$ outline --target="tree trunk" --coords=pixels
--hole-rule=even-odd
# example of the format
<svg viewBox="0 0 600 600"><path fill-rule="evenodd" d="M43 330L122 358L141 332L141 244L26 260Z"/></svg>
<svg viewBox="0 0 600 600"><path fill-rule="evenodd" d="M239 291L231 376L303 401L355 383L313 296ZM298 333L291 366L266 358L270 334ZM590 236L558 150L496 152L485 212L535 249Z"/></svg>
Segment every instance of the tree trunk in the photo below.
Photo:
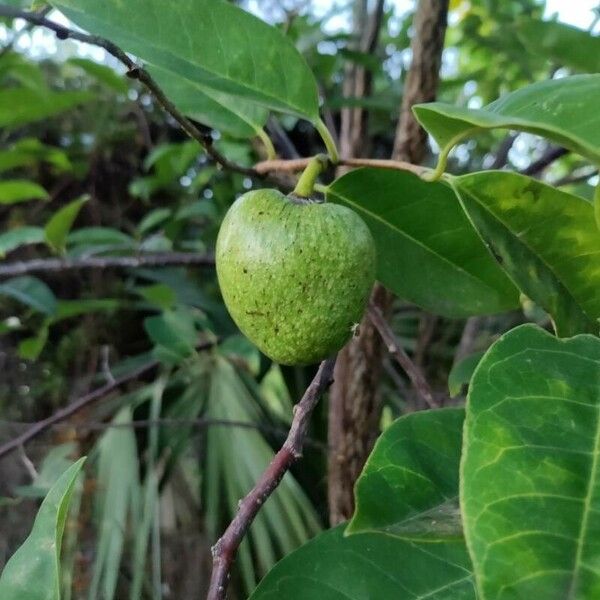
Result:
<svg viewBox="0 0 600 600"><path fill-rule="evenodd" d="M339 354L330 395L329 416L329 443L328 486L330 523L334 525L350 518L354 510L353 488L378 434L381 408L379 386L382 369L384 346L369 320L365 317L360 326L360 333ZM414 19L414 36L411 44L413 59L406 81L392 158L418 163L423 159L426 149L426 135L413 117L411 109L413 104L430 101L435 98L447 19L448 0L420 0ZM343 112L340 145L344 152L361 152L366 138L366 115L362 114L358 120L355 110ZM386 314L390 312L393 296L382 286L376 283L371 299ZM346 87L356 92L362 90L354 83ZM369 85L363 85L364 96L370 92ZM371 51L375 48L377 36L372 40Z"/></svg>

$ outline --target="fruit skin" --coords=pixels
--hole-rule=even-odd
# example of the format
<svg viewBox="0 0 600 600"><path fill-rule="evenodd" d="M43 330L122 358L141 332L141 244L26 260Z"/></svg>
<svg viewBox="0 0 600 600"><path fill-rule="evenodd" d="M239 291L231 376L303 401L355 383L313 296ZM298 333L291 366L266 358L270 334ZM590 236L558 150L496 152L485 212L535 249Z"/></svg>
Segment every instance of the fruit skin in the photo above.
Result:
<svg viewBox="0 0 600 600"><path fill-rule="evenodd" d="M351 336L353 326L361 320L374 280L376 265L375 245L369 229L359 216L348 208L340 205L310 201L293 196L285 196L276 190L265 189L247 192L231 206L222 223L216 246L216 263L218 279L226 306L241 331L265 354L277 362L290 365L315 363L337 352Z"/></svg>

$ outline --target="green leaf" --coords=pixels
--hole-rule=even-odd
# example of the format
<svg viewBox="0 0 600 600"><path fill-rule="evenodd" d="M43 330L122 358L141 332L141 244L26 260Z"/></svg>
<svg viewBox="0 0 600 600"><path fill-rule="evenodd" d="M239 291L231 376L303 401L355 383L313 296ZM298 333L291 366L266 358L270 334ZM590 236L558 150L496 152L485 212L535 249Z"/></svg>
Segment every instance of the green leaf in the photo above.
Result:
<svg viewBox="0 0 600 600"><path fill-rule="evenodd" d="M513 284L494 261L462 210L452 189L443 183L428 183L407 172L371 168L352 171L334 182L327 190L327 199L354 209L366 222L374 236L378 257L378 279L396 294L421 306L432 312L451 317L461 317L502 312L518 306L518 294Z"/></svg>
<svg viewBox="0 0 600 600"><path fill-rule="evenodd" d="M34 90L23 88L7 88L0 91L0 127L15 127L52 117L93 99L94 95L87 92L56 92L49 90Z"/></svg>
<svg viewBox="0 0 600 600"><path fill-rule="evenodd" d="M103 599L110 600L114 598L119 575L128 522L127 516L131 515L131 527L135 530L140 491L138 451L134 430L123 426L132 421L131 407L125 407L117 413L111 423L121 426L110 429L102 436L97 445L97 482L98 490L93 498L101 527L96 542L94 557L93 574L89 587L89 600Z"/></svg>
<svg viewBox="0 0 600 600"><path fill-rule="evenodd" d="M11 147L0 152L0 172L22 167L31 167L41 162L45 162L53 167L56 172L62 172L69 171L73 168L67 154L58 148L44 144L35 138L23 138L11 145Z"/></svg>
<svg viewBox="0 0 600 600"><path fill-rule="evenodd" d="M73 201L56 211L46 224L45 229L46 240L51 249L60 253L64 252L68 234L83 205L88 201L89 197L85 196Z"/></svg>
<svg viewBox="0 0 600 600"><path fill-rule="evenodd" d="M448 379L448 386L451 398L454 398L460 394L464 385L469 384L473 374L484 353L482 352L478 352L465 357L452 367Z"/></svg>
<svg viewBox="0 0 600 600"><path fill-rule="evenodd" d="M355 514L346 531L351 534L378 531L385 532L404 539L426 538L436 540L452 537L462 539L458 502L458 479L461 451L464 410L456 407L409 414L395 421L379 438L355 486L356 506Z"/></svg>
<svg viewBox="0 0 600 600"><path fill-rule="evenodd" d="M18 354L20 358L33 361L38 359L38 358L45 346L48 339L49 329L48 323L44 323L37 332L36 335L22 340L21 341L18 346Z"/></svg>
<svg viewBox="0 0 600 600"><path fill-rule="evenodd" d="M135 240L130 236L116 229L107 227L83 227L70 232L67 237L67 246L86 246L90 247L97 246L115 246L121 248L133 248L135 245Z"/></svg>
<svg viewBox="0 0 600 600"><path fill-rule="evenodd" d="M302 57L287 38L278 30L267 25L259 19L224 0L182 0L171 4L166 11L162 0L107 0L100 2L93 0L53 0L52 4L61 10L73 22L94 34L105 36L145 61L194 82L224 93L234 95L276 110L293 113L316 122L319 118L317 86L311 71Z"/></svg>
<svg viewBox="0 0 600 600"><path fill-rule="evenodd" d="M228 94L223 93L176 75L172 72L156 67L150 66L149 71L159 84L167 95L185 115L199 122L233 136L243 138L253 137L260 132L268 117L268 110L258 105Z"/></svg>
<svg viewBox="0 0 600 600"><path fill-rule="evenodd" d="M528 51L551 60L559 65L573 68L583 72L596 73L600 71L600 37L578 28L562 23L529 19L518 22L516 30L517 35Z"/></svg>
<svg viewBox="0 0 600 600"><path fill-rule="evenodd" d="M75 317L94 312L113 312L123 307L123 302L116 299L104 298L92 299L64 300L57 301L56 313L53 319L53 322Z"/></svg>
<svg viewBox="0 0 600 600"><path fill-rule="evenodd" d="M7 563L0 579L0 597L5 600L60 600L60 549L71 497L77 478L85 460L84 457L70 467L55 483L43 502L37 515L30 535Z"/></svg>
<svg viewBox="0 0 600 600"><path fill-rule="evenodd" d="M23 276L10 279L0 284L0 295L8 296L38 311L51 316L56 311L56 298L48 286L43 282L35 277L27 276Z"/></svg>
<svg viewBox="0 0 600 600"><path fill-rule="evenodd" d="M541 598L545 600L588 599L596 598L600 589L600 571L598 565L598 531L600 527L600 463L600 338L585 334L561 341L534 325L523 325L504 335L485 355L475 373L469 394L464 436L461 500L465 531L482 597L488 600L512 598Z"/></svg>
<svg viewBox="0 0 600 600"><path fill-rule="evenodd" d="M112 68L89 59L78 57L71 57L67 62L68 65L72 65L82 69L85 73L114 91L122 94L126 94L129 88L124 76L116 73Z"/></svg>
<svg viewBox="0 0 600 600"><path fill-rule="evenodd" d="M450 541L435 543L416 543L379 533L366 533L344 537L342 525L318 536L278 563L263 580L249 600L352 600L417 600L427 598L433 600L475 600L477 596L474 587L469 559L463 541Z"/></svg>
<svg viewBox="0 0 600 600"><path fill-rule="evenodd" d="M481 130L503 128L525 131L546 137L573 151L586 157L595 163L600 162L600 113L597 109L597 99L600 94L600 74L573 76L539 82L510 93L480 109L468 109L438 102L416 105L413 109L418 120L435 139L441 148L439 168L443 170L447 154L461 140Z"/></svg>
<svg viewBox="0 0 600 600"><path fill-rule="evenodd" d="M33 200L48 200L49 196L45 189L38 184L27 180L5 180L0 182L0 205L6 205Z"/></svg>
<svg viewBox="0 0 600 600"><path fill-rule="evenodd" d="M600 271L598 264L600 253L600 237L594 221L593 206L585 200L545 185L536 180L515 173L491 171L452 178L451 182L460 198L465 210L504 268L523 292L553 317L559 335L598 331L597 320L600 316Z"/></svg>
<svg viewBox="0 0 600 600"><path fill-rule="evenodd" d="M38 227L22 226L8 231L4 233L0 234L0 259L10 252L20 247L25 245L41 243L45 241L45 237L44 230Z"/></svg>
<svg viewBox="0 0 600 600"><path fill-rule="evenodd" d="M166 351L169 354L162 356L165 358L169 357L176 362L191 355L197 340L197 334L193 319L190 313L183 309L179 310L168 310L157 316L149 317L144 320L144 327L153 342L157 345L159 349Z"/></svg>

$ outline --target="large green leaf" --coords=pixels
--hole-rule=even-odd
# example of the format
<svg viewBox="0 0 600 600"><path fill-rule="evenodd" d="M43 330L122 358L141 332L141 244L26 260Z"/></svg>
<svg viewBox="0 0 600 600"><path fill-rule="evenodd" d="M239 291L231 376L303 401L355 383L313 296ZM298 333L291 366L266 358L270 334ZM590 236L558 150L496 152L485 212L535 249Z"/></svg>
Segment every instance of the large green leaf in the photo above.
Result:
<svg viewBox="0 0 600 600"><path fill-rule="evenodd" d="M345 537L341 526L320 535L278 563L264 579L249 599L254 600L360 600L473 600L477 598L467 553L463 542L454 541L417 543L380 533L365 533Z"/></svg>
<svg viewBox="0 0 600 600"><path fill-rule="evenodd" d="M458 477L461 452L464 410L457 407L413 413L399 419L381 434L355 486L356 511L346 531L351 534L372 531L383 531L406 539L423 537L438 539L451 536L462 538L459 519L458 498Z"/></svg>
<svg viewBox="0 0 600 600"><path fill-rule="evenodd" d="M531 599L558 600L590 600L600 597L600 447L600 338L585 334L563 341L532 325L524 325L504 335L484 356L471 382L464 435L461 499L465 531L479 587L485 600Z"/></svg>
<svg viewBox="0 0 600 600"><path fill-rule="evenodd" d="M510 93L480 109L469 109L442 103L419 104L414 107L415 116L442 148L440 164L442 170L448 152L462 139L481 130L496 128L506 128L530 132L552 139L563 146L588 158L596 163L600 162L600 113L597 108L600 91L600 74L588 75L579 75L539 82Z"/></svg>
<svg viewBox="0 0 600 600"><path fill-rule="evenodd" d="M150 66L149 71L161 86L163 90L182 112L189 117L206 125L236 137L251 137L257 135L263 135L262 128L268 117L267 109L259 105L225 93L217 91L211 88L189 80L161 68Z"/></svg>
<svg viewBox="0 0 600 600"><path fill-rule="evenodd" d="M369 168L352 171L336 181L328 188L327 195L329 200L349 206L363 218L372 231L377 246L378 262L378 279L398 295L436 313L451 317L462 317L478 314L498 313L518 306L518 295L515 287L495 262L468 220L451 188L444 183L428 183L408 172Z"/></svg>
<svg viewBox="0 0 600 600"><path fill-rule="evenodd" d="M0 579L0 597L4 600L60 600L60 556L62 539L68 512L69 504L76 480L85 460L83 457L66 470L52 487L42 504L36 518L30 535L7 563Z"/></svg>
<svg viewBox="0 0 600 600"><path fill-rule="evenodd" d="M34 277L28 276L23 276L10 279L0 284L0 295L8 296L40 312L51 315L56 311L56 299L53 293L47 285L42 281Z"/></svg>
<svg viewBox="0 0 600 600"><path fill-rule="evenodd" d="M594 221L594 210L592 204L581 198L561 191L519 174L491 170L451 179L466 211L502 265L525 294L551 314L560 336L583 332L597 332L600 315L600 237Z"/></svg>
<svg viewBox="0 0 600 600"><path fill-rule="evenodd" d="M517 35L528 50L531 52L547 58L562 66L568 66L583 72L596 73L600 71L600 36L595 36L586 31L563 23L537 20L522 20L517 26Z"/></svg>
<svg viewBox="0 0 600 600"><path fill-rule="evenodd" d="M93 33L105 36L149 63L216 90L262 104L270 108L296 114L314 121L318 120L318 98L316 82L304 59L282 33L234 5L223 0L179 0L170 4L167 11L163 0L103 0L53 0L53 4L75 23Z"/></svg>
<svg viewBox="0 0 600 600"><path fill-rule="evenodd" d="M24 88L7 88L0 91L0 127L15 127L51 117L93 99L93 94L86 92L56 92L49 90L35 90Z"/></svg>

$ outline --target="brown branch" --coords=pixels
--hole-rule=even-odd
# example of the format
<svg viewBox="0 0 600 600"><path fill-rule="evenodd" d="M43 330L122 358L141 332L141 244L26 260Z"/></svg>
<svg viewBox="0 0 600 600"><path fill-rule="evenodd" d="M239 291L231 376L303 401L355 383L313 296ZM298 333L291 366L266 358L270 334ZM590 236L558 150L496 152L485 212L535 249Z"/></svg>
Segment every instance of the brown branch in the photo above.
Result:
<svg viewBox="0 0 600 600"><path fill-rule="evenodd" d="M317 373L300 401L295 407L293 422L286 440L283 445L252 490L240 501L237 514L213 548L213 570L207 600L223 600L226 596L226 592L232 566L239 546L260 508L276 488L289 468L300 458L310 417L319 399L332 382L335 357L321 363Z"/></svg>
<svg viewBox="0 0 600 600"><path fill-rule="evenodd" d="M404 161L364 158L342 158L336 165L356 168L365 167L370 167L386 169L392 169L412 172L420 176L429 170L429 169ZM301 159L283 160L269 160L260 162L255 165L256 172L261 175L276 171L285 172L295 172L304 170L311 158L299 158Z"/></svg>
<svg viewBox="0 0 600 600"><path fill-rule="evenodd" d="M287 430L280 427L272 426L246 421L204 418L189 419L181 418L159 418L155 419L139 419L127 422L87 422L71 426L64 423L57 423L54 427L67 427L82 431L93 431L111 429L144 429L154 427L191 427L197 429L203 429L211 427L225 427L255 430L268 434L285 438L288 434ZM306 444L322 450L326 450L326 444L308 437L304 439Z"/></svg>
<svg viewBox="0 0 600 600"><path fill-rule="evenodd" d="M431 408L435 408L439 406L435 400L431 389L422 372L410 358L404 350L401 344L386 321L381 311L375 304L371 303L368 308L368 315L371 321L381 336L386 345L388 350L394 357L411 381L415 389L424 402Z"/></svg>
<svg viewBox="0 0 600 600"><path fill-rule="evenodd" d="M60 272L85 269L129 268L186 265L195 265L205 267L214 267L214 256L206 254L172 252L174 253L143 254L131 256L92 257L36 259L24 261L18 261L0 264L0 278L21 275L36 272Z"/></svg>
<svg viewBox="0 0 600 600"><path fill-rule="evenodd" d="M50 428L60 423L129 382L134 380L158 366L159 360L154 360L131 372L110 381L104 385L77 399L48 417L34 423L20 435L0 446L0 459L37 437ZM195 348L199 351L205 350L214 346L216 342L211 341L200 344Z"/></svg>
<svg viewBox="0 0 600 600"><path fill-rule="evenodd" d="M537 175L557 159L567 154L570 151L560 146L550 146L547 150L539 159L533 162L527 167L519 172L524 175L533 176Z"/></svg>
<svg viewBox="0 0 600 600"><path fill-rule="evenodd" d="M193 139L199 142L210 157L223 168L250 176L260 176L253 168L242 166L231 161L214 148L213 139L209 131L200 129L179 111L148 72L137 64L118 46L112 42L102 37L84 33L70 29L48 19L39 13L24 11L13 7L0 4L0 16L14 19L19 18L37 26L42 26L55 32L57 37L62 40L70 39L96 46L101 47L127 67L127 76L140 81L153 95L165 111L170 114L185 132Z"/></svg>

